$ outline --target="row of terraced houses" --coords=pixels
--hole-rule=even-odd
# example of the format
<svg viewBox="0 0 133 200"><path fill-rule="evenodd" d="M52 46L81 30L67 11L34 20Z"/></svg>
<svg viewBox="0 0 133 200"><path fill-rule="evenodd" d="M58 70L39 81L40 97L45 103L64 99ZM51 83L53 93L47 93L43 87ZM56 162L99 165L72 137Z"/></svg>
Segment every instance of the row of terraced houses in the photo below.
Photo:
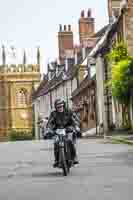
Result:
<svg viewBox="0 0 133 200"><path fill-rule="evenodd" d="M74 110L80 116L81 122L81 128L82 132L97 127L97 134L105 134L114 127L117 128L121 127L122 119L122 110L121 105L113 98L109 88L105 87L105 83L110 77L110 64L106 60L106 56L111 50L114 44L120 41L126 41L129 55L133 55L133 28L132 24L133 18L133 0L108 0L108 13L109 23L101 28L102 29L95 33L95 20L92 16L91 10L90 8L86 14L83 10L78 22L79 28L79 45L74 45L71 25L59 25L58 40L59 58L56 60L48 64L47 73L44 77L38 88L33 95L33 102L35 114L35 126L36 138L41 138L42 136L39 122L46 118L54 108L54 102L57 97L63 97L66 101L68 106ZM131 94L130 115L133 122L133 98Z"/></svg>

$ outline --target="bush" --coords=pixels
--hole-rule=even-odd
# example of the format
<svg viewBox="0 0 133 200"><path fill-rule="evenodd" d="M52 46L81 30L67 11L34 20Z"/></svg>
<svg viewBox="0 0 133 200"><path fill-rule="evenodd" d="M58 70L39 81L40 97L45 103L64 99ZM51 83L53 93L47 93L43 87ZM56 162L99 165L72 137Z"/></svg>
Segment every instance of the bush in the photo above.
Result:
<svg viewBox="0 0 133 200"><path fill-rule="evenodd" d="M112 80L111 78L110 83L112 91L112 95L118 99L118 101L122 103L129 104L130 100L130 88L133 87L133 58L129 58L124 60L123 60L117 63L112 69Z"/></svg>
<svg viewBox="0 0 133 200"><path fill-rule="evenodd" d="M111 78L107 83L107 87L110 86L112 92L112 96L117 100L120 105L121 103L122 109L122 124L124 128L130 128L131 121L130 114L130 98L131 88L133 88L133 57L128 55L128 53L126 45L123 43L118 43L107 56L108 60L109 59L111 66Z"/></svg>
<svg viewBox="0 0 133 200"><path fill-rule="evenodd" d="M121 43L117 43L114 47L108 55L107 53L107 59L112 63L118 63L120 61L127 59L128 57L127 45L123 42L119 42Z"/></svg>
<svg viewBox="0 0 133 200"><path fill-rule="evenodd" d="M120 103L125 103L123 104L129 105L130 101L130 88L132 88L133 86L133 57L129 56L127 50L127 46L123 43L118 43L107 56L107 57L111 63L112 67L111 72L111 78L107 84L107 86L111 86L112 94L118 101Z"/></svg>
<svg viewBox="0 0 133 200"><path fill-rule="evenodd" d="M17 141L32 140L33 139L32 130L31 132L29 131L22 131L12 130L10 133L9 137L10 141Z"/></svg>

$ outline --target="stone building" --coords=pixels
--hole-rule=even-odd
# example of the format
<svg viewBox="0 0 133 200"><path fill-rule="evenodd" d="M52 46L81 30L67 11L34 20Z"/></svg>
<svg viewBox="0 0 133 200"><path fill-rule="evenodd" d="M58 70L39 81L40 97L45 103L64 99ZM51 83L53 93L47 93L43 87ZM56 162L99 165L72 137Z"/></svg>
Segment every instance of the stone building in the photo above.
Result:
<svg viewBox="0 0 133 200"><path fill-rule="evenodd" d="M26 59L23 60L25 60L23 64L13 65L6 64L6 57L5 48L3 48L2 56L3 58L3 63L0 67L0 140L8 140L9 135L12 130L20 131L21 130L32 131L33 125L33 115L32 100L31 95L34 90L38 85L40 81L40 66L38 62L34 66L33 64L27 65L26 63Z"/></svg>

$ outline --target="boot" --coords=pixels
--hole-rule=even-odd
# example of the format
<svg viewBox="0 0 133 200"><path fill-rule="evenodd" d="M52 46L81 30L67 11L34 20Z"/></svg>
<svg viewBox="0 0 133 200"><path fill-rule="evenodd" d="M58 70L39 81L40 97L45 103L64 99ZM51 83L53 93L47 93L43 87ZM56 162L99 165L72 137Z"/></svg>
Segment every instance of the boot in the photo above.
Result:
<svg viewBox="0 0 133 200"><path fill-rule="evenodd" d="M53 165L54 168L58 167L58 163L59 164L57 160L56 159Z"/></svg>
<svg viewBox="0 0 133 200"><path fill-rule="evenodd" d="M74 158L73 164L79 164L79 162L77 156L77 154Z"/></svg>
<svg viewBox="0 0 133 200"><path fill-rule="evenodd" d="M58 148L55 144L54 147L54 154L55 160L53 165L54 169L56 167L58 167L59 161L59 155Z"/></svg>
<svg viewBox="0 0 133 200"><path fill-rule="evenodd" d="M78 157L77 156L76 149L75 145L71 143L71 151L73 159L73 164L79 164Z"/></svg>

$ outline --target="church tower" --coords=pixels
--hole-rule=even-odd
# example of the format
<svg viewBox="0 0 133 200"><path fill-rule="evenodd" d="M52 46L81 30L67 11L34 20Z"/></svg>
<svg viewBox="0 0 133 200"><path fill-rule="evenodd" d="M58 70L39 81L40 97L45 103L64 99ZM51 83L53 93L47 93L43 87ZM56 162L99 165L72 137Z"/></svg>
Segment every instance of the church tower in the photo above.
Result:
<svg viewBox="0 0 133 200"><path fill-rule="evenodd" d="M33 118L32 99L31 97L34 89L39 85L41 76L40 73L40 63L38 60L36 64L27 64L27 58L25 49L22 58L22 64L14 65L16 64L10 64L6 63L6 52L5 47L2 47L3 51L2 52L2 64L0 67L0 141L4 140L8 140L10 137L11 132L15 130L17 132L23 131L27 133L27 134L32 133L33 125Z"/></svg>

